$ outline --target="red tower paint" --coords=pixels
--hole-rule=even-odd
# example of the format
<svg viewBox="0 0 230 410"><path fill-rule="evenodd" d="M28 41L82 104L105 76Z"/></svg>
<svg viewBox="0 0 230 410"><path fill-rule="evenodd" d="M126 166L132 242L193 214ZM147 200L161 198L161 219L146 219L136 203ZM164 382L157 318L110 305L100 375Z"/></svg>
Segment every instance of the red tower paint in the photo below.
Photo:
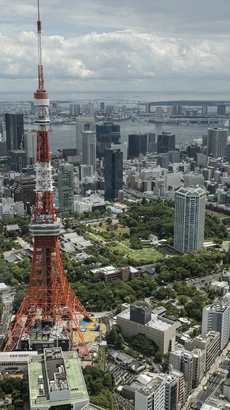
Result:
<svg viewBox="0 0 230 410"><path fill-rule="evenodd" d="M44 87L44 79L42 57L40 9L38 0L38 19L37 23L38 43L38 89L34 94L35 104L37 108L37 147L36 170L36 198L34 214L30 223L30 232L34 239L34 247L30 279L27 293L17 313L14 321L10 329L4 351L11 351L17 349L34 349L41 350L45 347L69 345L69 348L78 349L80 355L90 354L79 326L78 313L89 318L89 315L75 295L68 282L63 267L60 252L58 238L60 230L60 220L57 216L54 201L52 174L50 159L50 148L48 130L50 121L49 116L49 96ZM77 341L74 340L77 335Z"/></svg>

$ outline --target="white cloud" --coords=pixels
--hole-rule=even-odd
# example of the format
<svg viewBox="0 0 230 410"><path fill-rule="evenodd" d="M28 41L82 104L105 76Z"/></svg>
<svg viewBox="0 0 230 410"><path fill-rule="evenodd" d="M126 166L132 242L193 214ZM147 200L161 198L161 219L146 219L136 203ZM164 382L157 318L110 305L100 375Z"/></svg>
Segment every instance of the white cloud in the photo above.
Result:
<svg viewBox="0 0 230 410"><path fill-rule="evenodd" d="M65 3L59 0L41 0L41 11L44 37L43 42L44 70L48 90L73 90L116 90L121 89L143 90L199 90L226 90L229 85L230 48L228 35L226 33L229 25L230 3L223 0L216 1L212 0L122 0L87 0L80 2L69 0ZM36 4L36 0L12 0L6 4L4 0L0 0L1 14L1 28L0 45L1 51L0 70L0 92L8 89L31 90L35 87L37 71Z"/></svg>
<svg viewBox="0 0 230 410"><path fill-rule="evenodd" d="M84 90L84 81L88 80L119 81L125 86L125 82L139 80L146 81L150 79L161 85L165 80L174 78L178 82L183 78L195 81L202 78L205 82L206 78L218 79L221 73L222 78L228 78L229 56L229 48L222 43L205 41L195 41L185 42L177 39L163 38L147 33L138 33L128 30L102 34L93 33L78 37L73 37L66 39L60 36L48 36L43 39L43 56L46 81L67 81L74 84L81 79ZM0 77L17 79L24 78L30 80L36 78L37 54L37 39L34 32L22 32L16 38L0 36L0 45L2 52L2 57L0 61Z"/></svg>

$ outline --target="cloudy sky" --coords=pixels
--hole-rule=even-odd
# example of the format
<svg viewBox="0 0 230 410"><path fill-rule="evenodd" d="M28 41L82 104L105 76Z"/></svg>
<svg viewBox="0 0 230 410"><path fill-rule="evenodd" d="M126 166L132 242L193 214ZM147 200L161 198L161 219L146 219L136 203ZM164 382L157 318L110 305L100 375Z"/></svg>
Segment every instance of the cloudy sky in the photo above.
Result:
<svg viewBox="0 0 230 410"><path fill-rule="evenodd" d="M76 0L40 0L43 37L43 56L46 86L49 91L104 91L108 90L115 91L123 90L132 91L150 91L162 93L180 93L188 96L198 92L204 95L213 94L230 100L230 2L225 0ZM36 87L37 60L36 15L36 0L0 0L0 92L13 91L33 91Z"/></svg>

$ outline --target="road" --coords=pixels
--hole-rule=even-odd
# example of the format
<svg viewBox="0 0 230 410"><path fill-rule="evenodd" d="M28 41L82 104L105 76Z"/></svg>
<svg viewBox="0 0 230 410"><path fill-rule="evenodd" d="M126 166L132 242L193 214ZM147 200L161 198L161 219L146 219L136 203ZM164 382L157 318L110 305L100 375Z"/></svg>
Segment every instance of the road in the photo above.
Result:
<svg viewBox="0 0 230 410"><path fill-rule="evenodd" d="M3 313L0 325L0 348L4 340L7 335L8 329L10 324L10 320L12 315L12 306L14 298L14 295L11 290L9 290L2 295L2 301L4 305L3 309Z"/></svg>
<svg viewBox="0 0 230 410"><path fill-rule="evenodd" d="M223 376L216 374L210 381L207 387L207 389L199 393L197 397L197 401L199 401L203 403L211 396L214 395L219 386L223 380Z"/></svg>
<svg viewBox="0 0 230 410"><path fill-rule="evenodd" d="M188 398L185 404L182 409L185 410L189 408L190 408L191 403L195 401L196 402L199 400L201 400L197 398L200 397L200 392L205 392L204 388L210 377L214 372L218 371L218 369L221 363L225 360L228 355L228 351L230 350L230 342L229 342L220 355L213 364L202 380L199 385ZM212 387L212 391L214 391L213 386ZM208 390L208 385L206 390Z"/></svg>

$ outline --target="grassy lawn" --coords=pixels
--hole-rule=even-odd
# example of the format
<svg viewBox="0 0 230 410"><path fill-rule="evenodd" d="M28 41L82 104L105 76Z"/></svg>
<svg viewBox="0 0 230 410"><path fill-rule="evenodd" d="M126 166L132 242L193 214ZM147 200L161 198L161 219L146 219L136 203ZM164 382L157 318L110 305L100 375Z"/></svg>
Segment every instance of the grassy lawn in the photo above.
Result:
<svg viewBox="0 0 230 410"><path fill-rule="evenodd" d="M123 256L128 253L129 253L129 250L120 244L117 243L116 245L112 246L109 245L109 246L112 250L117 252L122 256Z"/></svg>
<svg viewBox="0 0 230 410"><path fill-rule="evenodd" d="M97 232L93 233L90 232L86 232L87 237L91 240L94 241L102 242L105 241L103 237L98 234Z"/></svg>
<svg viewBox="0 0 230 410"><path fill-rule="evenodd" d="M229 215L224 215L226 214L220 213L212 210L208 210L208 209L204 212L209 215L218 217L221 220L225 219L230 217Z"/></svg>
<svg viewBox="0 0 230 410"><path fill-rule="evenodd" d="M155 250L151 248L145 248L141 250L137 250L128 253L127 257L131 257L129 258L133 259L138 262L142 261L146 264L156 261L158 259L163 257L163 256L160 252Z"/></svg>

